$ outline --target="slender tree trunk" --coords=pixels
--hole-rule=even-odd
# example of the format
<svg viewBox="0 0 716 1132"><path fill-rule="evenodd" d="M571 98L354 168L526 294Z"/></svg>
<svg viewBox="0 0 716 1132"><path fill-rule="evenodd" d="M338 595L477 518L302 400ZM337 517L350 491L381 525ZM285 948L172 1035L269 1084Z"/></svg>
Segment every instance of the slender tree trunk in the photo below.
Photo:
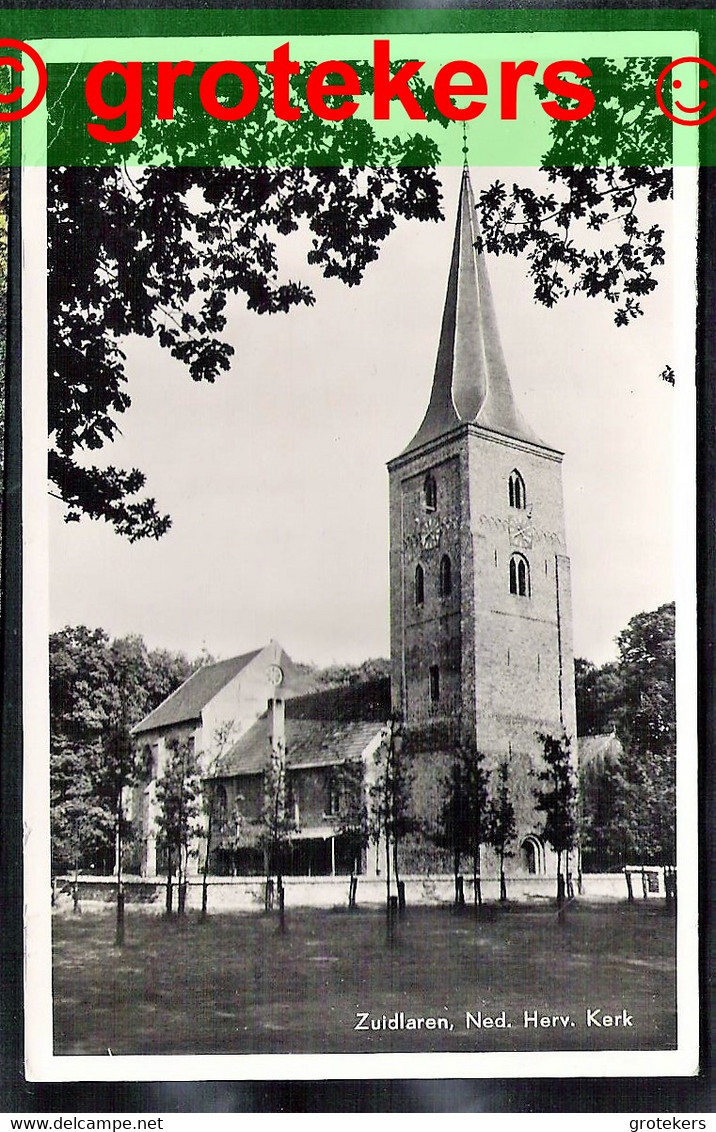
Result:
<svg viewBox="0 0 716 1132"><path fill-rule="evenodd" d="M79 893L78 874L78 857L76 852L75 857L74 879L72 887L73 909L73 914L81 914L81 909Z"/></svg>
<svg viewBox="0 0 716 1132"><path fill-rule="evenodd" d="M213 818L213 793L212 793L207 821L206 848L203 868L202 885L202 900L200 916L200 922L204 922L207 918L208 906L208 882L209 860L211 845Z"/></svg>
<svg viewBox="0 0 716 1132"><path fill-rule="evenodd" d="M351 853L351 869L349 885L349 894L348 907L351 909L355 907L357 902L356 896L357 892L358 875L360 866L358 852Z"/></svg>
<svg viewBox="0 0 716 1132"><path fill-rule="evenodd" d="M179 860L177 913L179 917L184 917L186 913L187 881L188 853L185 846L180 845L178 854Z"/></svg>
<svg viewBox="0 0 716 1132"><path fill-rule="evenodd" d="M167 844L167 873L166 896L166 915L171 917L173 909L173 856L171 847Z"/></svg>
<svg viewBox="0 0 716 1132"><path fill-rule="evenodd" d="M461 883L460 870L461 856L459 850L455 850L454 855L454 869L455 891L455 905L458 907L464 906L465 902L464 893L464 888Z"/></svg>
<svg viewBox="0 0 716 1132"><path fill-rule="evenodd" d="M503 845L500 850L499 863L500 861L500 902L503 903L507 901L507 895L506 880L504 868L505 847Z"/></svg>
<svg viewBox="0 0 716 1132"><path fill-rule="evenodd" d="M565 895L564 878L562 870L562 851L557 852L557 902L559 918L562 919L564 914Z"/></svg>
<svg viewBox="0 0 716 1132"><path fill-rule="evenodd" d="M398 860L398 850L399 848L397 836L393 837L393 861L394 873L396 884L396 888L398 899L398 908L400 913L404 912L405 904L404 885L400 880Z"/></svg>
<svg viewBox="0 0 716 1132"><path fill-rule="evenodd" d="M474 903L476 908L482 906L481 872L480 849L479 843L473 855L473 873L474 895Z"/></svg>
<svg viewBox="0 0 716 1132"><path fill-rule="evenodd" d="M281 933L285 933L286 929L285 912L285 893L283 881L283 868L284 864L283 855L283 847L277 838L275 849L275 860L276 882L279 917L279 929Z"/></svg>
<svg viewBox="0 0 716 1132"><path fill-rule="evenodd" d="M398 859L398 841L397 836L394 836L392 844L393 862L393 871L396 883L396 887L400 881Z"/></svg>
<svg viewBox="0 0 716 1132"><path fill-rule="evenodd" d="M386 873L386 907L390 912L391 888L391 862L390 841L387 821L384 831L385 835Z"/></svg>
<svg viewBox="0 0 716 1132"><path fill-rule="evenodd" d="M123 947L125 936L124 911L124 895L122 879L122 788L120 784L117 797L117 811L116 815L117 827L116 845L117 863L116 906L116 922L115 943L116 947Z"/></svg>
<svg viewBox="0 0 716 1132"><path fill-rule="evenodd" d="M184 789L186 769L185 754L185 749L182 744L182 768L180 784L179 800L178 863L177 880L178 886L177 915L182 918L185 914L185 904L186 894L184 864L182 857L182 852L184 844Z"/></svg>

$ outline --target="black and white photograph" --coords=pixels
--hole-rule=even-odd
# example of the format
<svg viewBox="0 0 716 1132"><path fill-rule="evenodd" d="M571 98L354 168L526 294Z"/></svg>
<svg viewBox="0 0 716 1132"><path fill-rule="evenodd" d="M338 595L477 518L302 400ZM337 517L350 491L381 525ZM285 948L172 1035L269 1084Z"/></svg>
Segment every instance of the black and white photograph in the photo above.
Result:
<svg viewBox="0 0 716 1132"><path fill-rule="evenodd" d="M33 1080L690 1075L698 1070L695 595L696 170L668 165L672 122L651 104L662 57L624 58L590 58L595 90L623 90L622 145L640 113L650 165L610 164L598 122L542 117L534 164L485 165L480 120L421 126L394 137L368 120L307 125L303 145L332 159L281 163L281 123L246 119L243 145L264 144L270 164L116 162L23 170L24 506L27 995L27 1074ZM64 124L62 104L48 101L47 152ZM148 146L169 147L167 127L144 123ZM539 75L524 79L519 98L545 98ZM353 129L370 159L352 168ZM42 498L49 435L49 498ZM513 59L529 58L516 35Z"/></svg>

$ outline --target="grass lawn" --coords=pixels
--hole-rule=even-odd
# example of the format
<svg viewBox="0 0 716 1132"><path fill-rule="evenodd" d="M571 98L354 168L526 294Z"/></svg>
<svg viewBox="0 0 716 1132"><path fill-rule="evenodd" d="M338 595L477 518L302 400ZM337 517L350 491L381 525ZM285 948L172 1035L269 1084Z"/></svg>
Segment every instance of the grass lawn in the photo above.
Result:
<svg viewBox="0 0 716 1132"><path fill-rule="evenodd" d="M572 905L560 924L551 905L502 909L486 906L479 918L447 908L409 908L392 943L387 940L384 914L377 910L289 910L286 935L280 934L275 914L216 914L201 925L194 914L179 922L128 908L124 949L115 949L113 911L56 914L54 921L54 1037L56 1054L164 1054L477 1051L639 1049L667 1049L675 1047L675 921L657 901L644 904ZM370 1029L370 1022L396 1017L406 1025L409 1018L445 1019L448 1028L390 1029ZM549 1026L525 1024L525 1013L551 1019ZM484 1025L466 1024L468 1012ZM605 1026L605 1014L621 1021ZM502 1025L484 1026L486 1016Z"/></svg>

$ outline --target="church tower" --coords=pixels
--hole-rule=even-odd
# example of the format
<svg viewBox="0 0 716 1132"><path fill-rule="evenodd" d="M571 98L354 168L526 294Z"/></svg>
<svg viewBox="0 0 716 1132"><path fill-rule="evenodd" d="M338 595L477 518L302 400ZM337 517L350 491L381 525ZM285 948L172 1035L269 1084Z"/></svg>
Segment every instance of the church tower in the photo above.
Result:
<svg viewBox="0 0 716 1132"><path fill-rule="evenodd" d="M577 755L569 557L566 548L561 473L562 453L542 441L525 421L516 405L503 354L484 255L476 251L477 221L468 167L463 170L449 277L432 390L425 418L405 450L389 463L390 499L391 675L393 700L417 746L419 769L414 793L418 805L435 812L444 771L457 738L475 742L491 768L508 759L512 799L516 809L519 849L511 871L544 873L550 853L538 838L543 816L535 812L530 771L540 766L539 732L559 737L566 731Z"/></svg>

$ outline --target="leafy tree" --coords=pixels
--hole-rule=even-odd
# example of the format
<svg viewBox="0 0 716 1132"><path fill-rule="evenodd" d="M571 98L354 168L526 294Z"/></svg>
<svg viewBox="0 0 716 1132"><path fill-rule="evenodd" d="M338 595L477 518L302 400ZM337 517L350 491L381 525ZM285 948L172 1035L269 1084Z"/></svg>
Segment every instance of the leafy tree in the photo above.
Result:
<svg viewBox="0 0 716 1132"><path fill-rule="evenodd" d="M444 798L438 817L437 842L439 846L449 849L452 853L455 890L455 905L464 904L464 891L462 891L460 877L462 856L467 852L470 824L470 809L463 779L463 768L456 758L451 765L449 773L443 784Z"/></svg>
<svg viewBox="0 0 716 1132"><path fill-rule="evenodd" d="M390 660L386 658L370 658L358 664L342 664L314 670L317 681L322 685L332 687L364 682L377 679L390 677Z"/></svg>
<svg viewBox="0 0 716 1132"><path fill-rule="evenodd" d="M279 910L280 926L281 932L285 929L283 876L285 862L296 827L289 806L290 800L286 773L285 748L284 743L277 739L272 745L268 764L264 777L264 803L263 826L261 840L264 846L267 868L267 905L271 878L275 875Z"/></svg>
<svg viewBox="0 0 716 1132"><path fill-rule="evenodd" d="M536 808L544 813L543 837L557 855L557 903L561 914L565 901L565 878L563 872L563 862L577 842L577 792L572 765L571 744L568 736L564 734L558 739L546 733L538 736L543 749L544 768L537 772L537 779L543 785L534 789Z"/></svg>
<svg viewBox="0 0 716 1132"><path fill-rule="evenodd" d="M334 769L331 787L338 796L338 812L332 819L338 835L344 839L348 847L351 865L349 892L349 907L354 907L356 902L357 877L362 859L370 840L371 829L365 782L365 771L362 761L347 760Z"/></svg>
<svg viewBox="0 0 716 1132"><path fill-rule="evenodd" d="M413 778L413 769L408 738L401 718L393 714L385 730L383 740L376 754L377 779L370 788L371 808L371 835L376 842L383 840L385 848L386 868L386 894L388 911L391 906L391 867L400 901L401 887L399 868L399 847L405 836L415 828L415 820L411 808L411 790Z"/></svg>
<svg viewBox="0 0 716 1132"><path fill-rule="evenodd" d="M599 58L586 60L594 76L586 82L597 94L594 111L579 121L552 122L550 149L543 159L548 186L541 192L525 184L496 182L479 195L478 206L482 230L481 245L494 254L524 255L536 301L550 308L569 295L580 294L605 299L614 309L614 323L624 327L644 313L643 299L658 286L658 270L665 261L664 233L650 206L672 196L670 122L656 107L653 91L664 61L652 59L630 59L628 63ZM547 92L537 84L541 98Z"/></svg>
<svg viewBox="0 0 716 1132"><path fill-rule="evenodd" d="M633 791L622 767L623 751L615 735L613 740L603 754L587 761L580 750L579 779L581 820L580 839L582 862L585 871L597 872L623 868L632 859L632 843L630 833L631 814L634 803Z"/></svg>
<svg viewBox="0 0 716 1132"><path fill-rule="evenodd" d="M171 522L145 494L143 472L88 464L87 456L113 439L130 402L121 341L127 334L153 338L186 366L192 380L213 382L228 368L235 348L224 339L227 302L236 294L257 314L274 314L316 302L308 284L283 278L279 265L282 240L307 230L311 243L306 262L350 286L358 284L399 219L440 219L437 144L415 131L402 138L380 136L369 121L326 122L306 113L297 124L279 121L273 113L267 74L258 74L264 95L252 115L241 122L196 121L182 111L170 122L146 121L137 140L119 146L93 145L83 125L82 69L69 70L60 98L50 104L50 159L57 165L48 172L49 292L50 478L72 521L84 514L109 521L126 538L161 537ZM292 84L299 105L306 107L305 81L312 64L307 62ZM195 98L199 73L183 85L188 99ZM361 78L368 91L370 70L362 68ZM73 161L66 158L68 144L77 151ZM416 89L423 99L426 88L418 80ZM149 83L144 98L157 94ZM130 161L145 167L130 171Z"/></svg>
<svg viewBox="0 0 716 1132"><path fill-rule="evenodd" d="M116 850L116 942L119 947L124 943L124 896L122 870L122 863L126 825L124 802L127 789L136 783L138 769L136 752L130 730L131 705L136 700L139 687L139 672L133 661L132 640L114 642L110 647L112 662L118 677L113 688L105 747L106 766L114 800L115 817L114 830Z"/></svg>
<svg viewBox="0 0 716 1132"><path fill-rule="evenodd" d="M208 876L212 839L214 832L217 803L217 782L216 777L220 762L231 742L234 734L235 725L233 720L228 720L218 726L214 733L211 751L211 759L208 765L204 767L202 778L202 802L205 824L205 848L202 869L202 901L200 918L203 922L207 918L208 900Z"/></svg>
<svg viewBox="0 0 716 1132"><path fill-rule="evenodd" d="M282 278L278 263L281 241L301 229L310 231L309 263L350 285L356 285L399 219L439 220L438 144L416 130L382 138L365 119L330 123L305 113L293 124L275 118L266 73L258 73L262 96L254 112L240 123L197 122L182 109L171 122L147 120L138 139L120 146L91 143L85 128L82 68L69 69L57 84L62 94L50 103L49 242L50 478L72 521L84 514L109 521L126 538L161 537L171 521L146 494L142 470L93 465L86 459L117 435L120 416L130 407L121 338L133 334L154 338L187 368L194 381L213 381L229 367L233 347L222 338L228 297L237 294L257 313L275 313L315 301L307 284ZM607 299L620 326L643 314L643 299L654 290L664 255L663 232L650 206L671 196L670 124L655 106L652 90L663 61L630 59L628 65L598 58L589 60L596 97L593 113L576 122L553 121L544 192L527 185L495 183L478 198L485 247L496 254L525 255L536 300L548 306L574 292ZM431 92L417 76L411 85L430 122L447 123L436 111ZM297 104L306 109L305 82L313 63L306 62L292 83ZM183 84L187 99L196 102L200 70ZM371 91L371 69L356 63L363 91ZM154 85L146 84L146 102L157 96ZM67 160L67 143L77 150L76 160ZM130 172L131 161L146 167ZM667 365L663 379L674 380Z"/></svg>
<svg viewBox="0 0 716 1132"><path fill-rule="evenodd" d="M113 815L97 800L86 773L73 783L61 801L56 801L51 810L51 841L53 848L53 874L73 872L75 885L84 860L88 857L95 859L111 844L114 831Z"/></svg>
<svg viewBox="0 0 716 1132"><path fill-rule="evenodd" d="M500 875L500 901L504 903L507 899L506 879L504 867L505 857L510 855L509 847L516 837L517 830L514 807L510 796L509 765L508 760L503 760L498 766L496 773L496 784L488 802L486 842L495 850L499 861Z"/></svg>
<svg viewBox="0 0 716 1132"><path fill-rule="evenodd" d="M193 738L171 739L167 744L168 754L162 774L158 779L156 791L158 808L156 818L161 846L167 854L167 911L171 912L171 889L173 876L176 870L178 897L177 911L179 916L185 915L187 871L192 842L201 832L200 817L201 778Z"/></svg>
<svg viewBox="0 0 716 1132"><path fill-rule="evenodd" d="M676 757L675 701L675 606L671 602L653 611L637 614L618 637L619 660L597 669L579 661L576 675L579 730L589 734L613 730L615 742L602 758L581 763L580 780L582 803L585 864L602 868L620 868L629 863L672 865L675 859L676 800L675 795Z"/></svg>
<svg viewBox="0 0 716 1132"><path fill-rule="evenodd" d="M623 703L624 690L618 663L610 662L598 667L583 658L575 658L575 686L578 735L594 735L607 734L614 729L620 707Z"/></svg>
<svg viewBox="0 0 716 1132"><path fill-rule="evenodd" d="M620 671L624 687L624 702L616 721L616 730L624 748L622 767L634 802L627 820L633 850L643 862L670 865L675 862L676 834L676 727L675 704L675 607L673 601L653 611L636 615L617 639Z"/></svg>
<svg viewBox="0 0 716 1132"><path fill-rule="evenodd" d="M116 864L116 836L118 776L129 778L129 757L126 746L127 731L184 680L193 667L183 655L148 649L139 636L111 640L104 630L79 626L66 628L51 635L49 645L50 694L50 767L52 862L54 874L73 869L77 863L80 869L96 868L108 874ZM77 831L81 829L81 844L77 845ZM80 825L75 815L84 813Z"/></svg>
<svg viewBox="0 0 716 1132"><path fill-rule="evenodd" d="M471 741L464 741L457 745L449 774L444 784L445 796L440 815L440 843L451 850L453 857L456 903L458 899L460 863L463 856L468 856L472 863L474 900L476 905L482 905L481 870L481 847L487 837L487 790L489 775L484 765L484 756Z"/></svg>
<svg viewBox="0 0 716 1132"><path fill-rule="evenodd" d="M107 690L110 681L109 660L109 639L103 631L78 627L53 634L50 639L50 766L52 861L54 873L98 863L106 871L111 871L113 857L114 799L103 756L109 713ZM86 819L78 826L78 815L83 812L90 815L90 804L95 821L90 825ZM78 844L78 829L82 831L82 841Z"/></svg>

